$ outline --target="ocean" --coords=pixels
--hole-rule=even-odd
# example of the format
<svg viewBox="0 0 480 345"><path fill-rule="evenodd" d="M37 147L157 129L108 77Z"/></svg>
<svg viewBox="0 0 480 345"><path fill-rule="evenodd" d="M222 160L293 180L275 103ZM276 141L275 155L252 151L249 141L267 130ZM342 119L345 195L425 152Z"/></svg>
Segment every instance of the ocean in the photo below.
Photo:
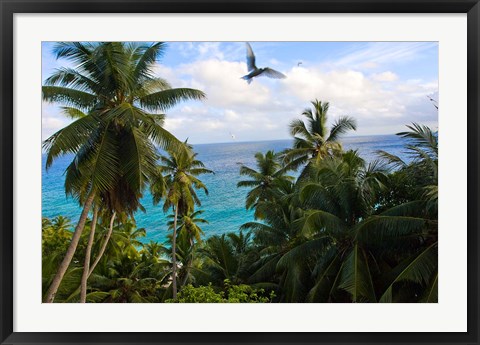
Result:
<svg viewBox="0 0 480 345"><path fill-rule="evenodd" d="M208 169L213 170L215 174L200 175L200 179L206 184L209 192L208 197L201 191L197 191L203 205L199 209L205 210L201 217L207 220L210 224L201 224L206 237L233 231L237 231L242 224L253 220L253 212L245 210L245 197L249 188L236 188L237 182L245 178L239 175L239 170L241 163L255 169L255 161L254 154L258 152L264 153L269 150L279 152L291 146L292 140L277 140L275 141L249 142L234 142L215 144L202 144L194 145L194 151L198 153L198 159L202 161ZM52 218L60 215L70 218L74 224L78 219L81 210L75 200L66 197L64 190L64 171L73 158L70 154L57 159L49 170L45 171L45 153L42 157L42 216ZM377 150L383 150L401 157L405 158L404 148L405 140L395 135L345 137L342 141L344 149L357 149L361 155L367 162L375 159ZM148 233L142 242L156 241L161 242L165 241L167 233L167 214L162 213L162 205L153 206L151 195L146 191L141 203L147 211L144 213L140 211L135 214L137 226L145 228Z"/></svg>

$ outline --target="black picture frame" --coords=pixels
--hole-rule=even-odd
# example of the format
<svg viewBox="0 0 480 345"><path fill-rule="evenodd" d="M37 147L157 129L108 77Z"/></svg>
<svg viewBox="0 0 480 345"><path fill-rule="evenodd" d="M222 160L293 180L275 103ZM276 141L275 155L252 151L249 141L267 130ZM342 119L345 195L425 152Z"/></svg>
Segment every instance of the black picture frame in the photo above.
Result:
<svg viewBox="0 0 480 345"><path fill-rule="evenodd" d="M0 340L2 344L242 344L280 343L285 344L453 344L479 344L479 244L479 174L480 152L479 148L480 46L479 24L480 12L479 0L302 0L197 0L85 0L81 1L51 0L0 0L1 26L0 102L1 106L0 121L1 132L0 137L0 218L1 222L0 235ZM110 13L308 13L467 13L468 69L468 128L467 132L468 154L468 332L464 333L312 333L221 333L60 333L23 333L13 332L13 228L13 203L14 199L13 186L15 175L13 168L14 151L13 142L13 41L14 35L13 18L15 13Z"/></svg>

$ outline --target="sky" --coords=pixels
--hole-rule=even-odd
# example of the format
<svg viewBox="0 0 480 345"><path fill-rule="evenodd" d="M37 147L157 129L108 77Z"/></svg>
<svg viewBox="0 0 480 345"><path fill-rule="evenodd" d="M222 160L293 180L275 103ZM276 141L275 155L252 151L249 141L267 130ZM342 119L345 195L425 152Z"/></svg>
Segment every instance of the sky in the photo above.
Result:
<svg viewBox="0 0 480 345"><path fill-rule="evenodd" d="M348 135L375 135L392 134L405 130L405 125L415 122L425 124L434 129L438 128L438 114L428 97L438 100L438 42L250 42L256 57L256 67L270 67L287 75L286 79L255 78L249 86L241 77L247 73L245 42L168 42L164 56L156 62L154 70L157 75L169 81L173 88L180 87L196 88L206 93L207 100L182 102L166 112L165 127L181 140L187 139L192 144L239 141L251 141L285 139L289 138L288 124L299 117L314 99L330 102L329 125L341 116L351 116L357 120L357 131ZM62 114L58 105L44 103L42 107L42 136L44 140L72 121ZM53 42L44 42L42 46L42 80L46 79L57 68L66 66L75 67L65 60L56 60L52 52Z"/></svg>

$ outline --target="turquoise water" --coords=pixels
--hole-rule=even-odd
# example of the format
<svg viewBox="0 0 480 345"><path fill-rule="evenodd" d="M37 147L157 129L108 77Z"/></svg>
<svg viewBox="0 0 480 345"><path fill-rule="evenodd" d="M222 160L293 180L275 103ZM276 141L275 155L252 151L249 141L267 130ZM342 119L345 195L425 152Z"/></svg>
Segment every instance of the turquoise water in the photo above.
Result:
<svg viewBox="0 0 480 345"><path fill-rule="evenodd" d="M201 226L207 236L233 231L237 231L242 224L253 219L252 212L245 209L244 202L248 189L236 187L237 182L242 179L239 174L240 163L251 167L255 167L254 153L270 150L279 152L291 146L291 140L278 140L276 141L250 142L236 142L217 144L202 144L194 145L194 149L198 154L198 159L204 162L208 169L213 170L215 174L201 175L201 180L206 184L210 194L206 197L202 191L198 191L202 204L201 208L205 211L201 216L210 222ZM64 178L63 174L67 166L72 161L72 156L65 156L58 159L49 170L45 172L45 154L42 158L42 216L52 218L59 215L67 216L75 223L80 215L80 209L73 199L65 197L64 188ZM394 135L378 136L348 137L343 139L343 145L345 149L358 149L363 158L370 161L376 158L375 150L383 150L404 157L402 139ZM161 205L153 206L150 194L147 191L141 201L147 212L138 212L135 216L138 226L147 229L147 237L143 240L147 242L151 240L163 242L167 234L166 217L162 210Z"/></svg>

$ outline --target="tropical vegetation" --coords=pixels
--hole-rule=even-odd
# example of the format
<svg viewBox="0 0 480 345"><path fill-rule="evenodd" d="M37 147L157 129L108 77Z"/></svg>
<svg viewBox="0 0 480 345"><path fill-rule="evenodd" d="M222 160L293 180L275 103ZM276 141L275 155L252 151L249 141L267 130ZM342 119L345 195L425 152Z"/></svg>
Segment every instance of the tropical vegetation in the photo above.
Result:
<svg viewBox="0 0 480 345"><path fill-rule="evenodd" d="M407 160L385 151L378 151L376 160L366 161L357 150L343 150L341 136L358 127L352 117L341 117L327 129L328 102L314 101L290 127L293 146L282 152L258 152L255 156L256 166L240 165L238 188L247 189L245 208L254 211L252 220L244 224L235 232L206 236L202 228L209 220L204 218L198 191L209 194L201 175L214 173L199 160L192 146L177 139L163 127L164 111L183 100L201 100L206 96L199 90L172 87L153 73L153 65L164 52L164 43L142 44L110 43L58 43L55 49L57 56L73 62L77 67L60 69L45 81L43 96L45 101L62 104L65 114L76 120L44 141L48 168L60 155L71 154L73 158L65 173L65 193L76 200L82 209L78 223L61 216L42 220L42 288L45 302L192 303L353 302L438 302L438 135L426 126L414 123L398 135L404 139ZM144 194L148 188L154 205L161 205L169 220L158 226L169 232L165 242L145 241L148 229L136 227L135 212L143 210Z"/></svg>

